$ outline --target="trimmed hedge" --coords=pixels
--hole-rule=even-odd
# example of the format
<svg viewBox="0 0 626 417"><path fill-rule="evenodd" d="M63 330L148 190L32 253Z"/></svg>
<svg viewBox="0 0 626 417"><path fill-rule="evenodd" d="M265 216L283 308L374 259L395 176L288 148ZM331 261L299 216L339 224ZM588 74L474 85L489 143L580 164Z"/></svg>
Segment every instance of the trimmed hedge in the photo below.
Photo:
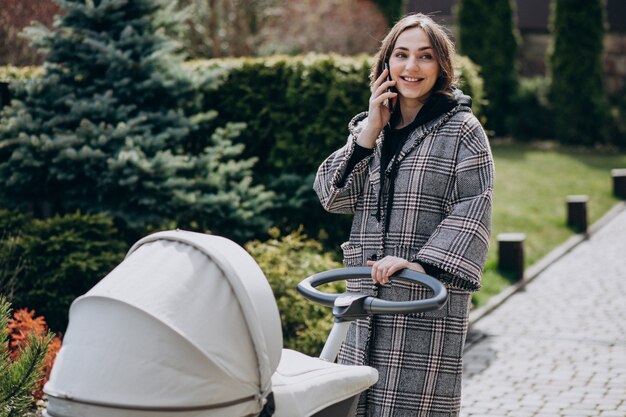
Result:
<svg viewBox="0 0 626 417"><path fill-rule="evenodd" d="M459 86L464 92L472 97L472 111L481 122L482 124L486 123L485 109L487 102L485 95L485 88L484 81L480 74L480 67L472 61L469 57L462 55L457 55L456 60L456 66L458 73L459 80L458 82Z"/></svg>
<svg viewBox="0 0 626 417"><path fill-rule="evenodd" d="M204 90L204 109L216 108L218 112L216 123L233 122L245 122L247 127L236 140L246 145L243 157L259 157L255 172L263 174L270 174L282 170L301 175L305 175L315 171L318 165L330 152L344 143L347 133L347 124L352 116L366 108L369 96L368 80L369 70L369 58L365 57L351 59L326 55L312 55L304 57L274 57L266 59L240 59L196 61L188 65L195 72L203 72L206 68L219 67L223 72L223 81L219 87L213 85Z"/></svg>
<svg viewBox="0 0 626 417"><path fill-rule="evenodd" d="M34 219L30 216L16 211L0 210L0 253L3 257L0 269L0 292L10 297L15 308L32 308L45 317L51 329L56 332L64 332L67 325L69 307L73 300L87 291L109 272L123 259L127 245L120 240L111 220L103 215L83 215L79 213L42 220Z"/></svg>

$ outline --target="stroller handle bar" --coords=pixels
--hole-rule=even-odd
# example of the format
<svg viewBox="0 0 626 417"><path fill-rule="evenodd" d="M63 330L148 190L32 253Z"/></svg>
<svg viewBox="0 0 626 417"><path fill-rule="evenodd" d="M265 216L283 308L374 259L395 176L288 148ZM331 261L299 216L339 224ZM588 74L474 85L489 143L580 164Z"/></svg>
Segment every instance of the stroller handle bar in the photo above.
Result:
<svg viewBox="0 0 626 417"><path fill-rule="evenodd" d="M365 278L371 277L371 267L346 267L318 273L306 278L297 285L297 290L305 297L320 304L330 307L334 307L338 298L342 300L348 298L363 298L362 308L366 314L403 314L424 312L439 309L445 305L448 296L446 288L440 281L428 275L405 269L392 275L391 280L401 280L416 283L426 287L434 293L430 298L407 301L389 301L357 293L330 294L320 291L314 288L327 283L343 280Z"/></svg>

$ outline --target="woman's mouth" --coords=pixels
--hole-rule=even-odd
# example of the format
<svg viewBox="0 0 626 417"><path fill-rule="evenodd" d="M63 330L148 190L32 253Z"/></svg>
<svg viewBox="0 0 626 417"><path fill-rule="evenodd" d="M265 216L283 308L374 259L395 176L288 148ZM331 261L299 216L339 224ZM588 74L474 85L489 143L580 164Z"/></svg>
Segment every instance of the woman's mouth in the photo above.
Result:
<svg viewBox="0 0 626 417"><path fill-rule="evenodd" d="M424 78L417 77L413 77L401 76L401 79L406 82L416 84L424 80Z"/></svg>

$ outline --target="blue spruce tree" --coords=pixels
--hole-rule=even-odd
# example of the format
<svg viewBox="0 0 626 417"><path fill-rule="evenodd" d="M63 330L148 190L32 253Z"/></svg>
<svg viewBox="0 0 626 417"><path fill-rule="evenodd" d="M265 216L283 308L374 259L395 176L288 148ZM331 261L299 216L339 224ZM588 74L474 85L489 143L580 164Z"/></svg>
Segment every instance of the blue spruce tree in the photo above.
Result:
<svg viewBox="0 0 626 417"><path fill-rule="evenodd" d="M242 241L268 227L263 212L271 205L272 195L259 185L253 185L251 176L254 159L238 159L244 149L232 142L244 126L232 124L217 128L212 124L217 112L198 113L200 98L195 92L195 83L184 69L176 45L165 35L178 30L181 19L175 12L175 4L162 0L57 0L63 11L51 32L42 26L29 29L33 42L47 54L44 75L29 82L16 92L17 99L2 111L0 124L0 207L26 209L42 217L79 210L86 213L104 212L114 217L119 226L134 234L143 234L147 229L176 226L218 233Z"/></svg>

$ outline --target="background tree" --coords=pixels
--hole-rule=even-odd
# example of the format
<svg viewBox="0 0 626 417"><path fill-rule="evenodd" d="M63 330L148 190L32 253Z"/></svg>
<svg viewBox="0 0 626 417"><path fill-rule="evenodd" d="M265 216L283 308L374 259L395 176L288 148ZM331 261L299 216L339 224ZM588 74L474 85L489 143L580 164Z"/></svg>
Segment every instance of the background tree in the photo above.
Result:
<svg viewBox="0 0 626 417"><path fill-rule="evenodd" d="M603 83L603 69L602 64L604 25L602 0L554 0L552 6L551 29L553 33L553 42L549 58L551 82L550 98L554 113L556 134L559 141L564 143L588 145L607 142L609 133L610 124L608 104Z"/></svg>
<svg viewBox="0 0 626 417"><path fill-rule="evenodd" d="M191 56L198 57L246 56L254 54L259 41L259 32L263 26L264 20L278 0L182 0L179 4L188 11L186 34L181 38L186 50Z"/></svg>
<svg viewBox="0 0 626 417"><path fill-rule="evenodd" d="M64 10L53 32L42 26L29 30L34 42L47 53L44 75L29 82L23 91L16 93L21 100L4 109L0 122L0 207L32 210L38 215L47 217L55 213L71 213L78 209L85 213L105 212L113 216L123 229L142 235L150 227L184 227L222 233L239 240L254 236L267 228L267 221L261 214L270 204L271 194L252 184L251 171L254 159L238 160L243 147L233 145L232 140L242 129L241 125L228 125L220 129L213 125L214 111L196 112L198 100L191 78L181 65L182 57L176 53L177 46L164 35L180 30L180 16L175 11L175 4L162 0L123 0L101 1L58 0Z"/></svg>
<svg viewBox="0 0 626 417"><path fill-rule="evenodd" d="M251 56L266 56L274 54L293 54L313 52L347 54L374 53L387 28L387 22L379 7L388 6L385 1L378 7L372 0L181 0L181 7L188 10L187 31L180 39L189 55L195 58L207 58Z"/></svg>
<svg viewBox="0 0 626 417"><path fill-rule="evenodd" d="M313 52L352 55L363 53L374 53L385 35L388 25L385 17L371 0L284 0L266 16L266 23L261 32L260 42L257 55L269 55L279 53L293 54Z"/></svg>
<svg viewBox="0 0 626 417"><path fill-rule="evenodd" d="M397 20L401 18L404 13L405 4L405 0L374 0L374 2L378 7L386 18L389 26L393 26Z"/></svg>
<svg viewBox="0 0 626 417"><path fill-rule="evenodd" d="M485 108L486 119L486 127L494 131L498 135L505 135L510 132L515 112L514 102L517 93L518 65L516 60L519 41L519 36L515 25L512 0L495 0L488 2L481 0L459 0L457 12L458 31L459 35L458 44L460 52L466 55L481 67L481 74L484 81L485 94L488 104Z"/></svg>
<svg viewBox="0 0 626 417"><path fill-rule="evenodd" d="M37 21L48 27L52 26L53 18L59 11L59 7L51 0L2 0L0 7L0 65L5 65L9 64L17 66L32 65L41 64L45 57L30 46L28 40L20 36L20 32L33 21Z"/></svg>

